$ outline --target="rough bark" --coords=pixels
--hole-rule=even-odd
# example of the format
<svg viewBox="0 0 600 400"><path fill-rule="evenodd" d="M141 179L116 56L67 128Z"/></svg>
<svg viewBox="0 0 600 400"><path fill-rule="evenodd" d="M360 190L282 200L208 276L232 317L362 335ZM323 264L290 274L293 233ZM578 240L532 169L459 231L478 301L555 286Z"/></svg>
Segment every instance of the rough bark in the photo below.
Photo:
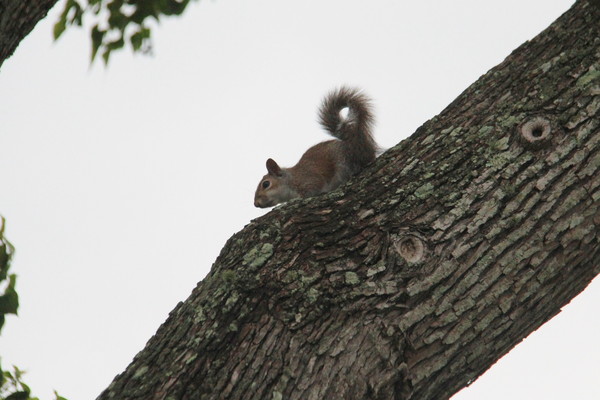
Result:
<svg viewBox="0 0 600 400"><path fill-rule="evenodd" d="M4 61L11 56L19 44L32 30L37 23L46 16L57 0L0 0L0 68Z"/></svg>
<svg viewBox="0 0 600 400"><path fill-rule="evenodd" d="M600 13L596 3L580 1L535 39L526 43L460 95L449 107L379 159L348 186L328 195L287 204L252 222L228 241L210 272L184 303L179 303L146 346L98 399L446 399L477 377L530 333L556 314L600 272L600 120Z"/></svg>

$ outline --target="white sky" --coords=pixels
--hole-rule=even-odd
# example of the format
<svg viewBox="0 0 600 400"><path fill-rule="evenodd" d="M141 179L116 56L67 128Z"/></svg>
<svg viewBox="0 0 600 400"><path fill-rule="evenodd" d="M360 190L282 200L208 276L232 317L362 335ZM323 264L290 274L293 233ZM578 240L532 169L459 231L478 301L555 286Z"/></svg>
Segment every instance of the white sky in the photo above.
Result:
<svg viewBox="0 0 600 400"><path fill-rule="evenodd" d="M70 30L57 44L51 41L52 27L62 3L26 38L0 71L0 213L7 218L6 235L18 249L13 264L21 297L20 317L9 317L0 339L0 352L5 369L13 363L27 370L26 380L37 395L50 400L52 388L72 400L94 399L143 347L178 301L183 301L207 272L227 238L265 211L253 208L252 197L268 156L285 165L293 165L308 146L327 138L316 123L316 109L324 93L343 83L360 86L375 100L377 120L376 137L381 145L390 148L444 108L472 82L502 60L517 46L539 33L571 5L572 0L446 1L339 0L335 1L223 0L194 2L183 18L164 20L155 34L155 56L150 58L123 53L115 54L107 71L99 63L90 68L88 32ZM600 284L598 280L551 322L532 335L470 387L453 399L561 399L596 400L600 398L600 316Z"/></svg>

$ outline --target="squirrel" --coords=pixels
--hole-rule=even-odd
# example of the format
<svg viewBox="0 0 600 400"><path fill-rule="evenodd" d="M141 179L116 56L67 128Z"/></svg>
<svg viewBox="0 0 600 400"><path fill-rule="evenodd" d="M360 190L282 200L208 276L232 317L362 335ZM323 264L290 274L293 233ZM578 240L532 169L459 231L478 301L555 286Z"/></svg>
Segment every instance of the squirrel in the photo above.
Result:
<svg viewBox="0 0 600 400"><path fill-rule="evenodd" d="M307 150L296 165L290 168L282 168L270 157L266 162L267 174L261 180L256 190L254 201L255 207L266 208L296 198L309 197L330 191L345 183L349 178L362 170L376 158L377 146L372 136L371 130L373 123L370 100L359 90L346 87L342 87L331 92L325 97L319 110L319 122L328 133L336 138L316 144ZM344 118L340 113L345 109L349 110Z"/></svg>

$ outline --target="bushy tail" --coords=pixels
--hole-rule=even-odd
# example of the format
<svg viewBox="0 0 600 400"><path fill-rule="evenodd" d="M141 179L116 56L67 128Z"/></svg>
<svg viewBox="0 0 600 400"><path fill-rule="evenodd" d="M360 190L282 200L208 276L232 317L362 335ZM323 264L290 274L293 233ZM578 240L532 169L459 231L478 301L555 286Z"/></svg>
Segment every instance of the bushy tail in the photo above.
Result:
<svg viewBox="0 0 600 400"><path fill-rule="evenodd" d="M333 91L326 96L319 111L319 119L322 126L333 136L343 141L346 149L347 160L353 172L357 172L376 158L376 145L371 132L373 121L370 99L358 90L346 87L342 87ZM345 116L341 116L341 111L348 107L348 112Z"/></svg>

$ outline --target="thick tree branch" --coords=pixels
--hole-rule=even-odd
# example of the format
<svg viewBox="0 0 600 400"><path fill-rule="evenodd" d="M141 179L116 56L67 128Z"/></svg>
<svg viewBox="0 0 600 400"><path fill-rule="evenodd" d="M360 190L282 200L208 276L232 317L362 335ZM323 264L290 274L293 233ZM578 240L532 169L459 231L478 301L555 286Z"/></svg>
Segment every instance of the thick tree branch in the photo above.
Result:
<svg viewBox="0 0 600 400"><path fill-rule="evenodd" d="M383 155L357 179L333 194L289 203L256 220L228 241L210 272L184 303L180 303L127 369L115 379L99 399L446 399L477 377L531 332L553 316L599 273L600 241L600 40L598 7L589 1L580 1L535 39L526 43L460 95L445 111L422 126L416 133Z"/></svg>
<svg viewBox="0 0 600 400"><path fill-rule="evenodd" d="M0 67L7 58L11 56L19 44L32 30L37 23L46 16L57 0L38 0L34 1L22 0L0 0Z"/></svg>

